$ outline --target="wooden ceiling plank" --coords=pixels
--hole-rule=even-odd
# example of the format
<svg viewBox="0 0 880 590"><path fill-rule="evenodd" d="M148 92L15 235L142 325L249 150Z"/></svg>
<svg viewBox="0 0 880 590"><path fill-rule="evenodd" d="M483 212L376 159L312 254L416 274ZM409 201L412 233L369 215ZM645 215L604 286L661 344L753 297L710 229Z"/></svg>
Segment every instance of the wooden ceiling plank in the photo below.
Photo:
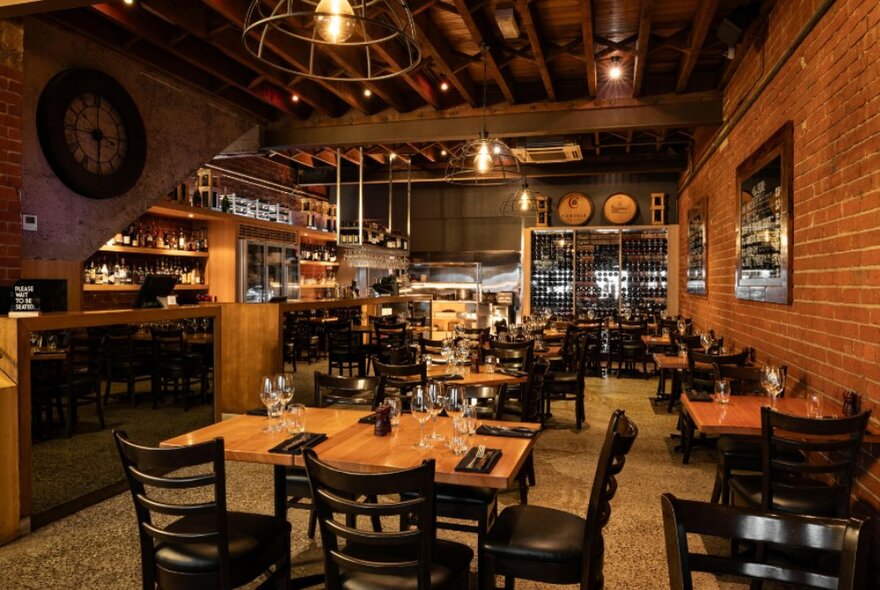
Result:
<svg viewBox="0 0 880 590"><path fill-rule="evenodd" d="M633 89L632 96L637 97L641 94L644 75L646 67L648 48L650 44L650 34L652 23L654 7L654 0L642 0L640 10L640 16L638 34L636 42L634 63L633 68Z"/></svg>
<svg viewBox="0 0 880 590"><path fill-rule="evenodd" d="M297 150L297 151L292 157L292 159L299 163L311 168L315 168L314 157L310 154L301 150Z"/></svg>
<svg viewBox="0 0 880 590"><path fill-rule="evenodd" d="M584 59L587 79L589 96L593 97L597 96L598 90L598 80L595 53L595 40L594 27L592 13L592 0L583 0L580 2L581 10L582 38Z"/></svg>
<svg viewBox="0 0 880 590"><path fill-rule="evenodd" d="M315 79L315 83L337 96L343 101L363 114L369 114L374 110L360 92L350 84ZM201 2L225 18L241 31L244 25L244 20L248 7L247 0L201 0ZM298 68L302 68L308 61L308 57L288 43L267 43L268 48L289 60L291 64Z"/></svg>
<svg viewBox="0 0 880 590"><path fill-rule="evenodd" d="M635 55L636 49L633 47L638 38L637 34L626 37L620 41L614 41L598 35L595 36L595 40L597 44L605 46L605 49L597 53L597 58L600 55L606 55L615 51L632 55Z"/></svg>
<svg viewBox="0 0 880 590"><path fill-rule="evenodd" d="M677 78L676 92L681 93L685 91L694 68L698 60L701 49L708 34L711 23L719 4L719 0L702 0L698 5L691 34L688 53L683 56Z"/></svg>
<svg viewBox="0 0 880 590"><path fill-rule="evenodd" d="M336 167L338 164L335 151L328 149L318 150L312 154L312 157L333 167Z"/></svg>
<svg viewBox="0 0 880 590"><path fill-rule="evenodd" d="M418 69L402 76L404 80L426 103L435 109L441 108L442 104L441 97L436 86L425 74L423 70ZM380 43L375 46L376 52L381 58L396 68L401 69L405 68L409 62L409 57L401 46L385 43Z"/></svg>
<svg viewBox="0 0 880 590"><path fill-rule="evenodd" d="M497 41L491 36L489 23L481 9L477 7L476 12L472 12L466 0L452 0L474 42L478 44L486 44L489 49L483 53L488 71L499 87L502 94L509 104L516 104L516 97L514 92L515 82L512 75L508 69L502 69L499 65L503 57Z"/></svg>
<svg viewBox="0 0 880 590"><path fill-rule="evenodd" d="M11 18L85 7L98 3L101 0L5 0L0 7L0 18Z"/></svg>
<svg viewBox="0 0 880 590"><path fill-rule="evenodd" d="M353 149L341 150L341 157L346 160L356 165L360 165L360 150L356 148L351 148Z"/></svg>
<svg viewBox="0 0 880 590"><path fill-rule="evenodd" d="M144 4L144 9L210 44L228 57L249 68L265 79L282 88L290 88L289 82L278 72L266 66L255 58L242 47L240 31L236 32L228 20L224 27L210 28L208 9L200 4L190 2L185 5L175 0L150 0L149 4ZM299 84L295 89L301 100L321 114L332 117L340 114L341 101L336 97L312 82L308 81L304 84Z"/></svg>
<svg viewBox="0 0 880 590"><path fill-rule="evenodd" d="M464 69L468 64L462 61L455 52L450 49L450 45L428 14L424 13L414 17L420 47L432 55L436 66L457 91L464 101L471 107L475 107L479 105L478 91L471 77Z"/></svg>
<svg viewBox="0 0 880 590"><path fill-rule="evenodd" d="M545 51L539 30L540 22L533 5L530 0L518 0L517 7L529 40L532 50L536 67L537 67L546 91L548 99L552 101L556 101L557 97L552 78L545 59Z"/></svg>
<svg viewBox="0 0 880 590"><path fill-rule="evenodd" d="M179 36L179 29L148 13L138 5L126 7L120 4L103 3L93 7L93 11L128 31L155 45L162 47L180 59L192 65L209 72L221 80L227 85L235 87L266 103L285 114L302 118L302 113L298 113L290 108L290 103L272 92L261 92L255 87L251 87L252 73L243 66L232 68L211 46L198 41L191 37L200 46L181 47L182 41L169 45L168 40Z"/></svg>

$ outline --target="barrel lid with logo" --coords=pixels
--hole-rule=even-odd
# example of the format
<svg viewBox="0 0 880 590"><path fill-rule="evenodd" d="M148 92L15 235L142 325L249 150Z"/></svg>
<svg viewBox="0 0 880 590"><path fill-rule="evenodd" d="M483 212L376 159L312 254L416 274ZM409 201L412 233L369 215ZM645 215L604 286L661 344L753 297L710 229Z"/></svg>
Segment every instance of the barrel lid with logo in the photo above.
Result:
<svg viewBox="0 0 880 590"><path fill-rule="evenodd" d="M567 225L582 225L590 219L593 213L593 204L591 198L586 194L579 192L569 192L561 197L557 206L557 213L560 220Z"/></svg>
<svg viewBox="0 0 880 590"><path fill-rule="evenodd" d="M613 224L622 225L630 223L636 216L638 212L638 206L636 200L631 196L625 193L616 193L609 196L606 200L603 207L603 214L606 220Z"/></svg>

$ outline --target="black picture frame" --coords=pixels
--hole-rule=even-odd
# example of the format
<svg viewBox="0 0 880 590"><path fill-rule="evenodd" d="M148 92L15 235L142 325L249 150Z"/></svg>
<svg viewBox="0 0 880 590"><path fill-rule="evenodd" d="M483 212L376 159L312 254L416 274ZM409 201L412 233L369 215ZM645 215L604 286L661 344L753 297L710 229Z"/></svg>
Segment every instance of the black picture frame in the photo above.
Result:
<svg viewBox="0 0 880 590"><path fill-rule="evenodd" d="M687 219L687 251L686 286L688 294L707 295L708 273L708 229L707 217L708 211L707 198L703 197L697 200L692 208L688 210Z"/></svg>
<svg viewBox="0 0 880 590"><path fill-rule="evenodd" d="M790 304L792 299L793 239L793 124L789 120L737 168L736 225L736 265L735 294L737 299L784 304Z"/></svg>

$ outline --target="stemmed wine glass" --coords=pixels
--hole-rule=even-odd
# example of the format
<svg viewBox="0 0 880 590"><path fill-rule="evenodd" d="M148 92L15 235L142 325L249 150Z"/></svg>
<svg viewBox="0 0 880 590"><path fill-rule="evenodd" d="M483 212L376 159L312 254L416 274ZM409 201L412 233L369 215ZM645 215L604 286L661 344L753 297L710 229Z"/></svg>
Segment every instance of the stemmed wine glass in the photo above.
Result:
<svg viewBox="0 0 880 590"><path fill-rule="evenodd" d="M281 406L279 397L280 393L274 386L272 377L264 376L261 381L259 396L261 401L266 407L269 422L263 432L275 432L280 429L280 425L273 423L279 418Z"/></svg>
<svg viewBox="0 0 880 590"><path fill-rule="evenodd" d="M708 354L710 349L714 343L714 339L711 333L707 331L700 335L700 342L705 354Z"/></svg>
<svg viewBox="0 0 880 590"><path fill-rule="evenodd" d="M427 392L430 403L429 413L432 419L432 430L429 439L433 441L443 441L444 437L436 433L436 420L438 415L444 408L446 401L444 389L440 383L434 382L430 382L427 387Z"/></svg>
<svg viewBox="0 0 880 590"><path fill-rule="evenodd" d="M445 398L445 409L447 414L450 418L454 419L463 415L465 405L464 388L459 385L451 385L447 387L447 394Z"/></svg>
<svg viewBox="0 0 880 590"><path fill-rule="evenodd" d="M433 409L433 404L430 396L423 386L417 386L414 390L410 402L410 409L412 416L416 419L419 424L419 441L414 445L416 448L425 449L432 448L432 446L426 439L424 435L424 425L430 417Z"/></svg>
<svg viewBox="0 0 880 590"><path fill-rule="evenodd" d="M766 365L762 368L761 381L761 385L767 393L770 403L770 407L775 408L777 398L783 393L785 386L785 375L780 367L773 365Z"/></svg>
<svg viewBox="0 0 880 590"><path fill-rule="evenodd" d="M685 335L687 330L687 324L685 320L683 319L679 319L676 324L679 335Z"/></svg>
<svg viewBox="0 0 880 590"><path fill-rule="evenodd" d="M278 373L273 378L273 385L275 390L279 393L278 397L280 402L282 411L287 408L288 404L292 401L295 391L294 378L292 373ZM283 419L281 426L283 427L287 425L287 421Z"/></svg>

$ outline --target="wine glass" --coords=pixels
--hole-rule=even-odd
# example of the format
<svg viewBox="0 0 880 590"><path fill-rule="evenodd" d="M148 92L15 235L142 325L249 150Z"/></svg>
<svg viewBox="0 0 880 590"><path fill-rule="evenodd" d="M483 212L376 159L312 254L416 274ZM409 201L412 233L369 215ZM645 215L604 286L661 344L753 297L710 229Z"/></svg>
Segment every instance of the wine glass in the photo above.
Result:
<svg viewBox="0 0 880 590"><path fill-rule="evenodd" d="M761 385L767 393L770 403L770 407L775 408L776 404L776 400L784 390L785 382L785 377L783 372L780 367L773 365L763 365L761 377Z"/></svg>
<svg viewBox="0 0 880 590"><path fill-rule="evenodd" d="M260 401L266 406L267 412L267 416L269 421L263 432L274 432L279 430L280 426L273 423L278 417L280 406L279 391L274 388L272 377L266 376L261 379L259 395Z"/></svg>
<svg viewBox="0 0 880 590"><path fill-rule="evenodd" d="M719 379L715 381L715 385L716 401L722 404L727 404L730 400L730 382L726 379Z"/></svg>
<svg viewBox="0 0 880 590"><path fill-rule="evenodd" d="M419 424L419 440L414 446L421 449L427 449L433 447L426 439L424 435L424 425L430 417L433 406L430 396L423 386L417 386L414 390L410 402L410 409L412 416L416 419Z"/></svg>
<svg viewBox="0 0 880 590"><path fill-rule="evenodd" d="M676 324L679 335L685 335L687 330L687 322L683 319L679 319Z"/></svg>
<svg viewBox="0 0 880 590"><path fill-rule="evenodd" d="M278 373L273 378L273 386L275 390L279 392L279 400L282 406L282 409L287 407L292 400L295 392L294 378L292 373ZM282 427L286 425L286 421L283 420Z"/></svg>
<svg viewBox="0 0 880 590"><path fill-rule="evenodd" d="M435 382L430 382L427 387L427 394L430 401L429 413L432 419L432 430L429 439L435 441L443 441L444 437L436 433L436 421L439 414L444 408L446 402L446 398L443 386L439 383Z"/></svg>
<svg viewBox="0 0 880 590"><path fill-rule="evenodd" d="M453 419L457 418L463 415L465 405L464 388L459 385L452 385L447 387L447 394L445 397L445 409L448 416Z"/></svg>
<svg viewBox="0 0 880 590"><path fill-rule="evenodd" d="M704 350L704 354L709 354L709 350L712 346L714 342L714 338L712 336L710 332L705 332L700 335L700 343Z"/></svg>

